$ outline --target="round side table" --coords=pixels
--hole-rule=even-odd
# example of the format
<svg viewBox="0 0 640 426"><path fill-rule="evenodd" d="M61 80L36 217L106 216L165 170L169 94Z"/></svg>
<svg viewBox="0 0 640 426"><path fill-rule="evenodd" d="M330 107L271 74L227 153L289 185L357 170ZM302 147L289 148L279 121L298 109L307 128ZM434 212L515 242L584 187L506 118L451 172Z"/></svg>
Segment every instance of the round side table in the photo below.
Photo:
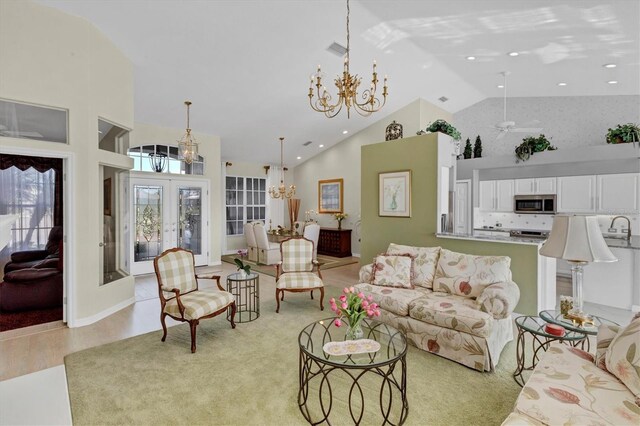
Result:
<svg viewBox="0 0 640 426"><path fill-rule="evenodd" d="M563 336L558 336L547 333L544 329L547 322L539 317L531 316L519 316L515 321L518 333L516 350L517 366L513 374L514 379L520 386L524 386L525 381L523 377L523 371L534 369L539 360L539 350L546 351L552 342L558 341L569 344L574 347L581 344L584 348L585 341L588 341L588 335L582 332L567 330ZM525 335L527 334L531 335L531 343L532 357L530 366L525 366L526 362L526 348Z"/></svg>
<svg viewBox="0 0 640 426"><path fill-rule="evenodd" d="M259 274L253 273L246 275L242 275L238 272L227 276L227 291L231 293L235 298L237 311L235 318L235 322L240 323L254 321L260 316L259 289ZM227 313L227 319L230 320L230 309Z"/></svg>

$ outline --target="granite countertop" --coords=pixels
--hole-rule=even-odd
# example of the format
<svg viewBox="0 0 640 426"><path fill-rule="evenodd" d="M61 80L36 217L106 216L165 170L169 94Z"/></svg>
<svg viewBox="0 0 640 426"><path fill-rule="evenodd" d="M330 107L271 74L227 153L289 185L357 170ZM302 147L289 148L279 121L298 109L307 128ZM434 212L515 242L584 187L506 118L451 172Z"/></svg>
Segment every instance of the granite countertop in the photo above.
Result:
<svg viewBox="0 0 640 426"><path fill-rule="evenodd" d="M436 233L436 237L460 239L484 241L504 242L506 243L525 244L540 245L546 240L541 238L512 237L508 235L484 235L444 232L446 233ZM620 248L636 250L640 250L640 236L632 236L631 241L619 238L605 238L607 245L612 248Z"/></svg>

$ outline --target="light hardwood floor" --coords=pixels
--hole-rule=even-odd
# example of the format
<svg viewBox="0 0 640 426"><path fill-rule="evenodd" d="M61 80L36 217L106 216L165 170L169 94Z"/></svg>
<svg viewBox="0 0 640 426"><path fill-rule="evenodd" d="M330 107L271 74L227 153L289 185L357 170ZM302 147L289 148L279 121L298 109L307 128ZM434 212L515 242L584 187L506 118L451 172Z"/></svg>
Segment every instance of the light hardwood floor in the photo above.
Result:
<svg viewBox="0 0 640 426"><path fill-rule="evenodd" d="M15 331L0 333L0 381L9 379L63 364L65 355L85 349L161 329L159 320L160 306L157 295L152 292L157 290L154 274L136 278L136 303L102 320L88 326L77 328L69 328L58 323L55 329L46 329L51 326L37 326ZM322 271L325 286L337 288L354 284L358 278L359 263ZM261 293L271 297L261 297L261 309L275 309L275 302L271 293L275 291L275 278L261 273L260 278ZM219 273L223 287L227 275L234 272L237 268L224 262ZM215 286L213 281L203 280L199 283L204 288ZM325 295L325 311L330 315L328 299L331 295ZM168 319L168 323L177 324L174 320Z"/></svg>

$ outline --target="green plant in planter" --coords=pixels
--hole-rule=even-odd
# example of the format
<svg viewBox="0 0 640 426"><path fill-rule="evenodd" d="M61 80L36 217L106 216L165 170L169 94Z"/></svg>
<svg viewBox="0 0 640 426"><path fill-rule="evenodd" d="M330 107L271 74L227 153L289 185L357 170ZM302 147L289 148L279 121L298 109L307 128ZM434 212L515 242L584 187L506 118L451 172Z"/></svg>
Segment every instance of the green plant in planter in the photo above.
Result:
<svg viewBox="0 0 640 426"><path fill-rule="evenodd" d="M515 153L517 158L516 162L525 161L529 159L531 155L537 152L542 152L548 150L556 150L557 148L551 145L550 141L546 137L544 134L541 134L537 137L531 136L523 138L523 143L515 148Z"/></svg>
<svg viewBox="0 0 640 426"><path fill-rule="evenodd" d="M471 159L473 154L472 146L471 145L469 137L468 139L467 137L465 147L463 153L463 158L466 159Z"/></svg>
<svg viewBox="0 0 640 426"><path fill-rule="evenodd" d="M482 156L482 144L481 139L479 135L477 135L474 145L473 154L474 154L474 158L481 158Z"/></svg>
<svg viewBox="0 0 640 426"><path fill-rule="evenodd" d="M438 119L429 125L426 129L427 132L440 132L446 134L450 136L457 141L461 139L461 135L459 131L453 126L444 120ZM422 134L420 131L418 134Z"/></svg>
<svg viewBox="0 0 640 426"><path fill-rule="evenodd" d="M632 123L628 123L623 125L618 124L615 129L609 128L607 133L606 138L607 143L613 144L626 143L631 143L640 142L640 127L637 125Z"/></svg>
<svg viewBox="0 0 640 426"><path fill-rule="evenodd" d="M241 259L235 258L234 261L238 268L237 271L243 270L247 275L251 274L251 265L249 264L245 264Z"/></svg>

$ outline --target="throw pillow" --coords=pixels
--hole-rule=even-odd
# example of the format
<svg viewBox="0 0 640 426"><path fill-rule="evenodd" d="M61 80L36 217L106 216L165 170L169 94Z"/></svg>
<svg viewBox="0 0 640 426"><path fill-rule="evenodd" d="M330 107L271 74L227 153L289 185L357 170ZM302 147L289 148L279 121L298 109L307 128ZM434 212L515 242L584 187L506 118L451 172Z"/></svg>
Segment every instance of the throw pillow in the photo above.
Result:
<svg viewBox="0 0 640 426"><path fill-rule="evenodd" d="M393 255L406 254L413 256L414 260L413 265L413 277L412 284L429 289L433 288L433 282L436 266L440 252L440 247L417 247L402 245L391 243L387 250L387 254Z"/></svg>
<svg viewBox="0 0 640 426"><path fill-rule="evenodd" d="M637 398L640 397L640 318L636 318L627 326L621 329L613 339L606 352L606 364L607 370L619 379Z"/></svg>
<svg viewBox="0 0 640 426"><path fill-rule="evenodd" d="M597 346L595 358L595 362L596 366L606 371L607 371L606 364L606 353L612 341L620 330L620 326L610 325L606 325L602 324L598 329L596 340Z"/></svg>
<svg viewBox="0 0 640 426"><path fill-rule="evenodd" d="M414 288L411 282L412 275L411 271L412 263L412 257L407 255L379 255L374 258L373 267L373 274L371 283L375 285L402 288Z"/></svg>
<svg viewBox="0 0 640 426"><path fill-rule="evenodd" d="M506 256L478 256L459 253L441 248L440 256L436 267L433 290L454 294L470 298L477 298L487 286L495 283L511 281L510 258Z"/></svg>

